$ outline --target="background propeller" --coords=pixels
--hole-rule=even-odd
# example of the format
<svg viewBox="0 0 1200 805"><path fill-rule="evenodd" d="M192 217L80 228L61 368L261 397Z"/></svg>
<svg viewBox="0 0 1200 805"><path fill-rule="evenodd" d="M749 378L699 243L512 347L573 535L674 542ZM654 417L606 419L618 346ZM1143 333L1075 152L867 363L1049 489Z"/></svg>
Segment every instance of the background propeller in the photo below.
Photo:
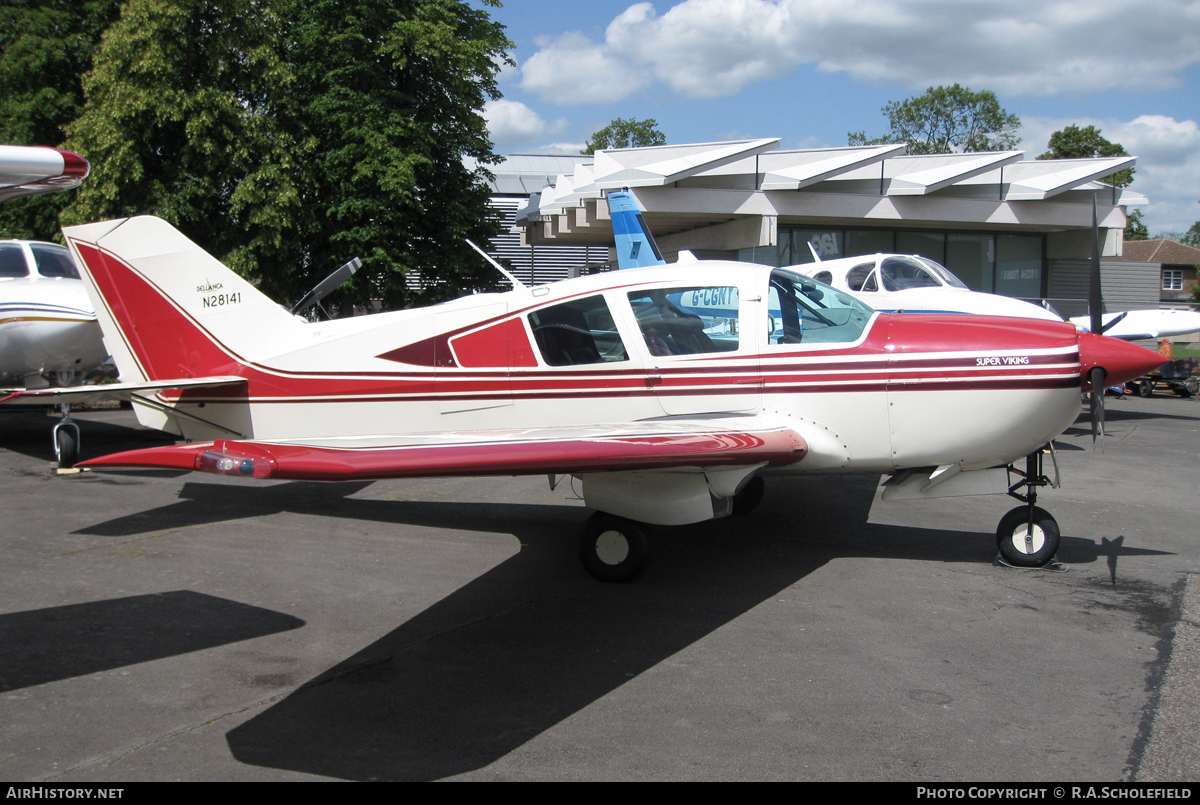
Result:
<svg viewBox="0 0 1200 805"><path fill-rule="evenodd" d="M1105 330L1102 323L1103 303L1101 284L1100 255L1097 204L1096 196L1092 197L1092 243L1090 265L1089 298L1090 332L1100 336ZM1090 400L1093 446L1099 438L1102 452L1103 452L1105 380L1108 374L1103 367L1095 366L1089 372L1088 377L1091 385Z"/></svg>

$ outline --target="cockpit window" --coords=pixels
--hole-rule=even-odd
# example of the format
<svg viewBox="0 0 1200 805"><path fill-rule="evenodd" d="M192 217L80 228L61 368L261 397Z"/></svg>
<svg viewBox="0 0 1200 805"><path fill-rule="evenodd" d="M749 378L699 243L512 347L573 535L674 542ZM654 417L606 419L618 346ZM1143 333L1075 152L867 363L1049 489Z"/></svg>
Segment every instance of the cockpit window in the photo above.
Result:
<svg viewBox="0 0 1200 805"><path fill-rule="evenodd" d="M736 286L706 286L696 287L656 289L630 292L628 296L649 351L653 356L664 356L736 351L739 344L739 292Z"/></svg>
<svg viewBox="0 0 1200 805"><path fill-rule="evenodd" d="M24 254L20 245L15 243L0 243L0 278L15 278L27 276L28 270Z"/></svg>
<svg viewBox="0 0 1200 805"><path fill-rule="evenodd" d="M958 288L967 289L967 285L948 269L935 261L919 256L915 258L920 261L923 265L935 273L949 286Z"/></svg>
<svg viewBox="0 0 1200 805"><path fill-rule="evenodd" d="M80 279L79 273L69 252L66 248L50 244L29 244L33 253L38 272L41 276L53 278L61 278Z"/></svg>
<svg viewBox="0 0 1200 805"><path fill-rule="evenodd" d="M868 288L864 288L864 284L871 275L875 264L872 262L855 266L847 272L847 285L850 290L857 292L865 290L873 291L877 289L872 281L872 287Z"/></svg>
<svg viewBox="0 0 1200 805"><path fill-rule="evenodd" d="M921 265L917 259L906 257L888 257L883 260L880 271L884 288L889 291L894 292L916 288L929 287L939 287L942 283L935 275Z"/></svg>
<svg viewBox="0 0 1200 805"><path fill-rule="evenodd" d="M871 308L846 294L818 282L811 278L782 269L771 272L768 299L768 340L770 344L846 343L857 341L873 312Z"/></svg>
<svg viewBox="0 0 1200 805"><path fill-rule="evenodd" d="M585 365L629 360L626 351L604 297L598 295L551 306L528 314L529 324L545 363L550 366Z"/></svg>
<svg viewBox="0 0 1200 805"><path fill-rule="evenodd" d="M832 272L825 270L816 272L812 277L817 281L827 285L832 285Z"/></svg>

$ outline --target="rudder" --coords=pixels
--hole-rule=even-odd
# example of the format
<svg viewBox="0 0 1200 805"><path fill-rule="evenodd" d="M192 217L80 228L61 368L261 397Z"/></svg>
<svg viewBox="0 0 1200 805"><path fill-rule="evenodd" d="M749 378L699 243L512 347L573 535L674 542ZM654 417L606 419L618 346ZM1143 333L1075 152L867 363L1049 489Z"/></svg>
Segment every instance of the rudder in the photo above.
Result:
<svg viewBox="0 0 1200 805"><path fill-rule="evenodd" d="M305 325L164 221L153 217L135 218L64 228L64 235L82 269L109 350L125 382L239 374L239 367L292 345Z"/></svg>

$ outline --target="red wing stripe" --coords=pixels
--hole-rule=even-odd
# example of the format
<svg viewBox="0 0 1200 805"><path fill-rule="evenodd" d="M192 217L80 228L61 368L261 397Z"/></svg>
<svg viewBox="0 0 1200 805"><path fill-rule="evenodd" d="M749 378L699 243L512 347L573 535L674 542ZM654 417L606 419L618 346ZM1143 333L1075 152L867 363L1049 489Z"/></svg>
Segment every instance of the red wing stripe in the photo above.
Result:
<svg viewBox="0 0 1200 805"><path fill-rule="evenodd" d="M159 467L177 469L200 469L201 457L216 453L232 458L234 468L249 458L263 471L244 471L240 474L296 480L339 480L420 477L511 475L647 470L686 466L713 467L767 462L776 467L796 463L807 453L807 445L795 431L782 429L762 432L723 432L656 435L637 435L516 442L508 441L350 449L338 449L303 445L226 441L137 450L80 462L79 467Z"/></svg>

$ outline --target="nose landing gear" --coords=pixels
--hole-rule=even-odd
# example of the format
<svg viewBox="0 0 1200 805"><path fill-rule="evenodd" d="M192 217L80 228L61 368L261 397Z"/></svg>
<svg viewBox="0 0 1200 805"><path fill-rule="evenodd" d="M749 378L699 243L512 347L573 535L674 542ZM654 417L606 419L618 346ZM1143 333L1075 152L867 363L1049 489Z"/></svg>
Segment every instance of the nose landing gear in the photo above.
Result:
<svg viewBox="0 0 1200 805"><path fill-rule="evenodd" d="M74 466L78 458L80 439L80 433L78 425L70 417L70 404L62 404L60 408L62 415L62 420L54 426L53 431L54 445L59 469L68 469Z"/></svg>
<svg viewBox="0 0 1200 805"><path fill-rule="evenodd" d="M1048 449L1053 462L1053 448L1049 446L1026 457L1026 468L1024 472L1008 465L1010 483L1015 474L1019 479L1010 485L1008 495L1026 504L1012 509L1001 519L997 531L998 548L1004 561L1013 566L1030 568L1047 566L1053 559L1059 546L1060 536L1058 524L1048 512L1036 505L1037 488L1048 486L1057 487L1057 466L1055 462L1056 477L1053 481L1043 473L1043 456Z"/></svg>

